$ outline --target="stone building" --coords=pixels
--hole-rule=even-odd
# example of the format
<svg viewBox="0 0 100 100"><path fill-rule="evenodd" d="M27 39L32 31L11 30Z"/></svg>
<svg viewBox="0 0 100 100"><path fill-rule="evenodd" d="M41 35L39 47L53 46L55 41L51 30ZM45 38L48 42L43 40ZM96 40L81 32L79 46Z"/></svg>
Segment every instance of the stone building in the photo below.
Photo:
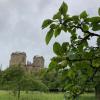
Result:
<svg viewBox="0 0 100 100"><path fill-rule="evenodd" d="M25 52L15 52L11 54L11 58L9 64L10 62L9 66L19 65L23 65L21 66L26 67L24 68L28 71L34 71L32 70L38 71L40 69L44 68L44 61L45 63L43 56L34 56L33 58L33 62L32 63L28 61L27 62L26 64L26 59L27 57Z"/></svg>
<svg viewBox="0 0 100 100"><path fill-rule="evenodd" d="M26 53L22 52L16 52L11 54L10 65L8 66L19 65L19 64L25 66L26 64Z"/></svg>
<svg viewBox="0 0 100 100"><path fill-rule="evenodd" d="M33 62L33 67L44 67L44 60L43 56L37 56L39 55L35 56L34 55Z"/></svg>

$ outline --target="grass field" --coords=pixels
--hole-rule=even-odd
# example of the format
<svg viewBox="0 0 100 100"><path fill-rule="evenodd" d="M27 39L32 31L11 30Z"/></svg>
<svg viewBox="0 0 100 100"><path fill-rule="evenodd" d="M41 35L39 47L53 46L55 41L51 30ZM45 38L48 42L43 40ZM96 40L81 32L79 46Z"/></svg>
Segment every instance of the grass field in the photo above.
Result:
<svg viewBox="0 0 100 100"><path fill-rule="evenodd" d="M28 94L24 92L23 93L22 91L20 100L64 100L64 96L63 93L47 93L33 92L28 93ZM14 95L10 92L4 91L0 91L0 100L17 100L17 97L13 96ZM95 98L93 94L85 94L81 96L79 100L95 100Z"/></svg>

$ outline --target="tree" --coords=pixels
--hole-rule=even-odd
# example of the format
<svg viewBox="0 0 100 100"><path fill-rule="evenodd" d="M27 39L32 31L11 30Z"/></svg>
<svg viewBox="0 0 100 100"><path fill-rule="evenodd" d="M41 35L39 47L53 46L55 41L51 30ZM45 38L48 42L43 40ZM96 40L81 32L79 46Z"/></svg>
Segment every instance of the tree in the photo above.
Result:
<svg viewBox="0 0 100 100"><path fill-rule="evenodd" d="M61 77L60 73L58 74L56 70L51 70L53 71L49 71L45 72L43 76L42 75L42 80L45 85L46 83L46 85L49 89L49 91L54 92L62 91L62 87L60 86L61 84Z"/></svg>
<svg viewBox="0 0 100 100"><path fill-rule="evenodd" d="M49 27L49 31L47 33L45 40L46 40L46 44L49 44L50 41L53 36L55 36L55 38L61 34L63 30L66 34L69 33L70 33L70 40L71 41L67 42L66 41L61 44L59 42L55 42L53 46L53 50L56 55L56 56L51 59L51 64L50 62L49 67L52 69L56 69L59 73L59 71L62 72L64 83L61 84L64 84L66 90L69 91L70 95L69 99L73 100L77 98L78 96L86 91L86 89L88 86L95 87L96 95L97 99L99 100L100 96L100 89L98 86L100 85L100 81L98 80L100 76L100 33L99 35L100 29L100 9L99 7L98 14L99 14L98 16L94 16L92 17L88 15L86 11L84 11L78 15L71 16L67 13L68 9L67 3L63 2L57 13L54 15L52 19L50 19L44 20L43 24L42 25L42 29L47 28ZM89 41L91 40L95 41L96 45L89 45ZM95 37L95 40L93 40L93 37Z"/></svg>
<svg viewBox="0 0 100 100"><path fill-rule="evenodd" d="M44 92L48 91L48 87L38 78L39 79L35 78L32 74L26 73L28 74L25 74L22 80L21 86L22 84L22 90L27 91L40 91Z"/></svg>
<svg viewBox="0 0 100 100"><path fill-rule="evenodd" d="M26 91L48 91L48 89L46 85L42 83L42 81L38 79L36 79L33 75L33 74L27 72L24 67L23 67L19 65L15 65L17 66L12 66L3 71L0 78L1 79L0 84L3 88L2 89L8 90L12 90L15 96L17 94L19 100L20 98L20 91L23 91L21 90Z"/></svg>
<svg viewBox="0 0 100 100"><path fill-rule="evenodd" d="M17 94L19 100L20 96L20 90L21 92L23 78L25 74L25 72L23 68L24 67L18 66L13 66L11 67L10 67L3 71L2 76L1 82L3 87L4 87L4 89L12 90L15 94L17 91L18 96Z"/></svg>
<svg viewBox="0 0 100 100"><path fill-rule="evenodd" d="M0 91L2 89L1 84L2 84L1 79L2 81L2 69L0 72Z"/></svg>

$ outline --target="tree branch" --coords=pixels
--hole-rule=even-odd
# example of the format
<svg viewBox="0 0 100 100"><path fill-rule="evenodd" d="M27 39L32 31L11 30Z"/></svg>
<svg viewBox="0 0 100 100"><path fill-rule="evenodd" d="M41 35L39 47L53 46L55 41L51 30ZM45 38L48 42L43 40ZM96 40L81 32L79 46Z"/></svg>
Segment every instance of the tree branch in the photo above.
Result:
<svg viewBox="0 0 100 100"><path fill-rule="evenodd" d="M79 45L88 39L89 39L89 37L95 36L100 37L100 35L89 31L84 31L82 27L81 28L81 24L80 24L77 26L74 25L73 27L74 27L81 30L83 33L88 33L88 35L81 39L81 43L80 41Z"/></svg>

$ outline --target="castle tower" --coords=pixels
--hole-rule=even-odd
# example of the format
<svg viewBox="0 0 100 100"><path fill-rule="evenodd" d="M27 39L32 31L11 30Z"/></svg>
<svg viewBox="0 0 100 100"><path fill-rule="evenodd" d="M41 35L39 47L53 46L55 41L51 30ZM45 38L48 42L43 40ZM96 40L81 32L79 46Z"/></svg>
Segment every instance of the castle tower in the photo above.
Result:
<svg viewBox="0 0 100 100"><path fill-rule="evenodd" d="M26 64L26 53L24 52L15 52L11 54L11 57L9 66L18 65L20 64L21 65L25 66Z"/></svg>
<svg viewBox="0 0 100 100"><path fill-rule="evenodd" d="M43 68L44 66L44 60L43 56L34 56L33 61L33 67L39 68Z"/></svg>

